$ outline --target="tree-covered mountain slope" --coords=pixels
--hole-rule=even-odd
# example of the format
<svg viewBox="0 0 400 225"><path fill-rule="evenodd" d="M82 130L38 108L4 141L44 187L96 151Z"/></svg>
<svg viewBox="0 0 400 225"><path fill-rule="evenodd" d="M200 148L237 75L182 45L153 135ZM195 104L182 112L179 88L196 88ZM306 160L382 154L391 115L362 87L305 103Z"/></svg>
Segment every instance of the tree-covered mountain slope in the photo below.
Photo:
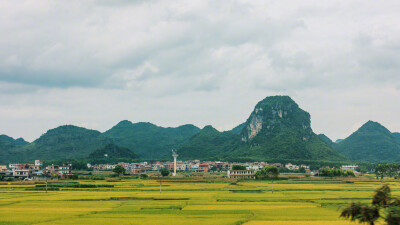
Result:
<svg viewBox="0 0 400 225"><path fill-rule="evenodd" d="M15 139L6 135L0 135L0 150L8 148L7 149L16 147L20 146L24 146L25 145L30 143L26 141L22 138Z"/></svg>
<svg viewBox="0 0 400 225"><path fill-rule="evenodd" d="M134 159L139 157L131 150L123 147L120 147L114 144L106 144L106 145L92 152L89 156L90 159L125 159L123 158Z"/></svg>
<svg viewBox="0 0 400 225"><path fill-rule="evenodd" d="M181 146L178 150L178 154L180 159L191 159L214 160L229 158L233 151L239 147L240 143L240 136L230 131L220 132L211 126L205 126L205 127L192 137L191 137L189 141Z"/></svg>
<svg viewBox="0 0 400 225"><path fill-rule="evenodd" d="M171 150L179 147L195 134L199 132L199 128L193 125L185 125L174 128L169 127L167 128L157 126L151 123L139 122L141 123L135 123L125 120L119 123L102 135L113 140L115 144L132 150L142 158L147 159L159 159L171 152Z"/></svg>
<svg viewBox="0 0 400 225"><path fill-rule="evenodd" d="M236 134L241 134L242 131L245 126L245 123L243 123L235 127L231 130L230 131Z"/></svg>
<svg viewBox="0 0 400 225"><path fill-rule="evenodd" d="M242 158L257 160L270 160L283 159L306 160L324 160L331 161L346 160L346 158L340 154L318 137L311 129L310 115L299 107L289 96L273 96L266 98L258 103L248 119L242 127L238 142L238 136L232 135L236 132L230 132L225 140L221 137L222 133L207 127L207 133L200 132L197 137L195 136L179 149L179 153L188 158L192 156L199 158L203 155L213 155L220 160ZM223 145L221 148L221 143L230 143ZM225 141L215 141L221 139Z"/></svg>
<svg viewBox="0 0 400 225"><path fill-rule="evenodd" d="M318 134L318 137L327 144L331 146L333 146L335 143L328 137L324 134Z"/></svg>
<svg viewBox="0 0 400 225"><path fill-rule="evenodd" d="M5 161L14 155L15 149L25 145L30 143L28 142L27 142L22 138L15 139L6 135L0 135L0 163L6 163L9 161Z"/></svg>
<svg viewBox="0 0 400 225"><path fill-rule="evenodd" d="M400 144L398 136L396 133L392 133L386 128L380 124L372 121L369 121L348 137L336 145L335 148L344 155L348 157L353 160L376 162L400 162Z"/></svg>
<svg viewBox="0 0 400 225"><path fill-rule="evenodd" d="M95 150L113 141L102 136L101 132L71 125L65 125L49 130L39 138L33 142L15 149L12 155L9 156L9 161L12 162L31 161L37 159L44 160L67 159L74 159L85 158Z"/></svg>
<svg viewBox="0 0 400 225"><path fill-rule="evenodd" d="M240 151L241 156L249 155L255 158L262 158L267 160L280 159L309 160L325 160L330 161L345 160L345 158L337 152L330 146L320 139L311 129L311 121L309 113L303 110L288 96L272 96L264 99L257 104L247 121L245 126L242 131L241 136L242 141L246 143L249 147L247 151Z"/></svg>

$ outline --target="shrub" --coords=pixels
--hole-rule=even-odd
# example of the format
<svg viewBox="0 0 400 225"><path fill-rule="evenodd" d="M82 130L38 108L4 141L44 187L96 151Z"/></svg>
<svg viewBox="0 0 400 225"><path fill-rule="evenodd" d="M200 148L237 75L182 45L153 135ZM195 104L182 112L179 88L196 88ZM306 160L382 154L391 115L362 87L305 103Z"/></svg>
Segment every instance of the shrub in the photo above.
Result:
<svg viewBox="0 0 400 225"><path fill-rule="evenodd" d="M140 174L139 178L140 177L142 179L147 179L148 177L148 175L146 174Z"/></svg>

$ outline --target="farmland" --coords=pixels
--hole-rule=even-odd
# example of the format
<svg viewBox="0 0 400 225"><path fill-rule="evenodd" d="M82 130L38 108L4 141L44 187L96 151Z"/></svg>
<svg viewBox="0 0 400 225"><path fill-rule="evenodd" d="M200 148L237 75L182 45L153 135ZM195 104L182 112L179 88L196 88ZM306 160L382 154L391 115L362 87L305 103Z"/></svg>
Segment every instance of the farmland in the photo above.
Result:
<svg viewBox="0 0 400 225"><path fill-rule="evenodd" d="M355 224L339 218L340 209L352 201L357 201L369 203L375 189L379 187L382 183L371 178L337 179L313 179L309 178L274 181L247 181L237 182L216 178L182 178L162 180L162 190L160 194L160 182L156 180L129 179L113 180L119 182L107 182L107 180L93 180L61 181L67 183L59 184L49 183L49 190L47 194L41 186L31 181L25 182L2 182L0 186L0 224L16 225L21 224L35 224L40 225L61 224L155 224L244 224L248 225L261 224L268 225L272 224L283 225L290 224L301 225L328 224L326 225ZM394 195L400 196L400 183L388 180Z"/></svg>

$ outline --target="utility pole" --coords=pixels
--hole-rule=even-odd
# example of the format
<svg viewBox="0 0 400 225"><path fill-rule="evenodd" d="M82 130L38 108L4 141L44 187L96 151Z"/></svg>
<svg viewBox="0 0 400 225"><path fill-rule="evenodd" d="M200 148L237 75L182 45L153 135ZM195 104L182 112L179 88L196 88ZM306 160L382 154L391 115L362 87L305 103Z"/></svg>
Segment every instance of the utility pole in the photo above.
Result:
<svg viewBox="0 0 400 225"><path fill-rule="evenodd" d="M160 179L160 195L162 191L162 181Z"/></svg>

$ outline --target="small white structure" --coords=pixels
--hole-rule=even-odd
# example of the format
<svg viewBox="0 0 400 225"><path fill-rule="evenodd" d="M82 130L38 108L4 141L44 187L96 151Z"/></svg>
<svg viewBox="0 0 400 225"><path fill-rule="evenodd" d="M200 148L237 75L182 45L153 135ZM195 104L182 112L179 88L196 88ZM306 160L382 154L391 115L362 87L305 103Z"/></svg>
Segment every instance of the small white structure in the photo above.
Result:
<svg viewBox="0 0 400 225"><path fill-rule="evenodd" d="M344 165L340 168L344 171L348 170L352 170L353 172L357 170L355 169L358 168L358 165Z"/></svg>
<svg viewBox="0 0 400 225"><path fill-rule="evenodd" d="M173 149L172 151L172 155L174 159L174 171L172 175L172 176L176 176L176 166L177 168L176 164L176 160L178 156L178 155Z"/></svg>
<svg viewBox="0 0 400 225"><path fill-rule="evenodd" d="M291 164L292 163L288 163L284 166L288 169L291 170L298 170L299 168L299 166Z"/></svg>

